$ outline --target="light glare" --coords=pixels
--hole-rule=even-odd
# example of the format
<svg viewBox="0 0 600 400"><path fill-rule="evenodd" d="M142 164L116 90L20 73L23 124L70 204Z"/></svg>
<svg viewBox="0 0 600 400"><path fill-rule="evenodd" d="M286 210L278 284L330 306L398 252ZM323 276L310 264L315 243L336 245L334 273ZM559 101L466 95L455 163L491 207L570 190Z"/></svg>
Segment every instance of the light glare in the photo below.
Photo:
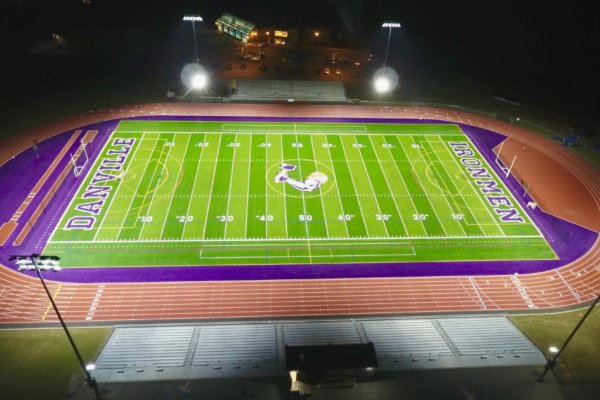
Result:
<svg viewBox="0 0 600 400"><path fill-rule="evenodd" d="M373 83L375 91L381 94L395 90L399 85L399 77L397 73L391 68L387 67L383 67L378 69L375 73L373 77Z"/></svg>
<svg viewBox="0 0 600 400"><path fill-rule="evenodd" d="M390 81L386 78L382 77L375 79L375 88L377 92L381 93L388 92L390 89Z"/></svg>
<svg viewBox="0 0 600 400"><path fill-rule="evenodd" d="M383 28L401 28L401 24L397 22L384 22L382 25Z"/></svg>
<svg viewBox="0 0 600 400"><path fill-rule="evenodd" d="M196 89L201 89L205 87L207 82L207 78L205 74L196 74L192 79L192 86Z"/></svg>

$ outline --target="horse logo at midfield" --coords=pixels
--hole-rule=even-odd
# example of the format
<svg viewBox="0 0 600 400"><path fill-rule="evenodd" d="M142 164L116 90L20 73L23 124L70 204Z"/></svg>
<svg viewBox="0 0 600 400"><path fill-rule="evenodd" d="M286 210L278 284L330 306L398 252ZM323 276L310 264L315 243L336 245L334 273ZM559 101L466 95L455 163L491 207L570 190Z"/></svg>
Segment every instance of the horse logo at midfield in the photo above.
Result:
<svg viewBox="0 0 600 400"><path fill-rule="evenodd" d="M294 165L282 163L280 166L280 171L275 175L275 183L286 183L298 190L304 192L311 192L319 188L328 181L328 176L321 172L312 172L303 182L290 177L288 174L298 168Z"/></svg>

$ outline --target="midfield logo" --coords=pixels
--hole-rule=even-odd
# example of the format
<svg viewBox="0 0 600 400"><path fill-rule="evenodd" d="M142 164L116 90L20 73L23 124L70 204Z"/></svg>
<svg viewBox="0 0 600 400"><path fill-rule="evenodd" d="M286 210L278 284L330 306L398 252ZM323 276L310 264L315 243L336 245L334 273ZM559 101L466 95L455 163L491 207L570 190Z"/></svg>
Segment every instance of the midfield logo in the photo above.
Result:
<svg viewBox="0 0 600 400"><path fill-rule="evenodd" d="M275 183L286 183L298 190L304 192L311 192L323 186L328 180L328 176L321 172L313 172L303 181L297 180L287 175L298 168L294 165L282 163L279 168L281 170L275 175Z"/></svg>

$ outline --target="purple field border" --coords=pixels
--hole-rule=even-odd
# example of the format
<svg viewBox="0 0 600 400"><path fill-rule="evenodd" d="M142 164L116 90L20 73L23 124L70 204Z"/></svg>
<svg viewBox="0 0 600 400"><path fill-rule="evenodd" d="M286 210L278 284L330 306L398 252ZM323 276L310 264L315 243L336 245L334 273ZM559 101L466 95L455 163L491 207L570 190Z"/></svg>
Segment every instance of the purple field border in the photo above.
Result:
<svg viewBox="0 0 600 400"><path fill-rule="evenodd" d="M162 267L68 268L55 275L51 275L53 279L68 282L134 282L244 280L403 277L525 274L554 269L571 262L584 255L597 239L597 233L545 213L539 209L531 210L525 206L531 200L513 175L505 178L495 160L493 149L507 137L498 133L464 124L456 124L466 134L489 164L501 178L538 227L558 256L559 260L505 261L431 262L348 264L318 264L246 265L197 267L166 266ZM15 268L7 259L9 254L25 254L42 250L50 232L54 230L67 205L76 191L78 183L71 175L47 209L55 211L44 214L26 242L19 248L7 246L0 249L0 262ZM124 118L123 120L225 121L254 122L293 122L449 124L443 121L423 119L322 118L272 117L214 117L149 116L143 117ZM39 166L32 169L36 161L29 152L24 152L0 169L0 177L13 181L19 178L9 175L27 170L34 180L45 170ZM113 120L84 127L82 131L96 128L99 132L91 151L89 167L120 120ZM39 145L46 149L54 145L57 150L65 143L66 132ZM24 199L28 192L24 187L15 187L10 190L10 198ZM16 164L23 168L15 168ZM29 271L27 275L35 275Z"/></svg>

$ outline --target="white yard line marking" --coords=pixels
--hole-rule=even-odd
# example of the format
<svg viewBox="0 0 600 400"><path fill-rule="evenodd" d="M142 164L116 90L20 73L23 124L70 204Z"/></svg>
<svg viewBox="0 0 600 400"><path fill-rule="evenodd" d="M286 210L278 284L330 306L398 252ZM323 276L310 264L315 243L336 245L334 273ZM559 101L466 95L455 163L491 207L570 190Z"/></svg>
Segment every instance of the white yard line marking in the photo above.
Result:
<svg viewBox="0 0 600 400"><path fill-rule="evenodd" d="M326 234L328 238L329 236L329 229L327 221L327 214L325 210L324 202L321 197L322 196L319 196L319 200L321 204L323 213L323 217L326 230ZM312 140L313 134L312 134L310 135L309 135L311 147L311 150L313 154L313 163L315 167L315 171L318 171L318 166L316 162L315 156L313 138Z"/></svg>
<svg viewBox="0 0 600 400"><path fill-rule="evenodd" d="M386 147L387 151L394 162L393 163L395 169L396 169L404 190L407 194L410 201L413 206L414 213L418 214L420 213L413 198L412 193L408 189L408 187L397 164L393 153L392 152L390 147ZM424 232L427 233L427 230L424 225L423 220L419 219L419 223L420 223L422 227ZM400 140L396 137L399 144Z"/></svg>
<svg viewBox="0 0 600 400"><path fill-rule="evenodd" d="M454 196L449 189L449 187L445 179L435 179L435 183L434 185L440 192L444 196L441 196L447 205L449 210L452 211L456 208L450 201L449 197L451 198ZM444 164L437 155L435 151L431 151L428 149L424 148L424 153L423 157L427 157L428 161L429 159L427 170L431 166L430 172L434 173L435 163ZM453 225L458 227L462 232L466 234L465 229L460 222L454 221ZM440 223L444 220L436 211L436 217ZM419 145L422 146L420 143L429 143L429 140L424 140L419 143ZM438 182L441 182L443 186L440 186ZM448 173L447 171L444 167L444 172ZM416 145L417 143L411 138Z"/></svg>
<svg viewBox="0 0 600 400"><path fill-rule="evenodd" d="M233 179L235 171L235 157L238 141L238 133L235 134L234 143L236 144L233 148L233 159L231 168L230 179L228 194L226 211L225 216L225 224L223 236L224 240L227 236L227 230L229 223L229 214L231 194Z"/></svg>
<svg viewBox="0 0 600 400"><path fill-rule="evenodd" d="M379 166L387 187L389 192L392 196L391 197L395 206L398 216L403 226L405 233L406 231L406 236L410 236L406 225L403 220L400 208L397 203L392 191L385 172L377 154L377 151L375 150L375 146L369 136L369 142L372 147Z"/></svg>
<svg viewBox="0 0 600 400"><path fill-rule="evenodd" d="M306 202L305 197L305 193L301 192L303 207L306 236L307 240L310 239L310 235L308 227L309 222L307 216ZM302 172L302 169L299 148L299 141L298 136L295 132L295 137L297 157L298 167L300 175L300 179L306 179ZM309 258L310 262L312 262L310 243L308 246ZM296 125L294 122L294 131L296 132Z"/></svg>
<svg viewBox="0 0 600 400"><path fill-rule="evenodd" d="M125 213L123 220L116 236L118 238L122 231L125 224L125 220L133 202L138 194L140 185L143 180L143 176L148 167L150 160L147 160L142 172L140 173L142 174L137 186L136 189L131 196L130 202L126 212ZM151 154L153 153L161 139L156 139ZM152 176L152 180L156 172L156 168ZM138 217L135 219L139 218L139 210L138 213ZM141 206L140 209L141 211ZM134 224L135 226L135 221Z"/></svg>
<svg viewBox="0 0 600 400"><path fill-rule="evenodd" d="M360 198L356 192L356 190L355 181L352 173L352 169L348 163L347 166L352 184L356 197L357 202L360 210L361 217L364 219L366 216L362 209L362 205L360 199ZM344 153L344 158L346 158L346 154L343 142L341 138L340 137L341 148L343 155ZM365 230L367 234L367 238L370 238L369 227L368 229L368 224L365 222L364 224Z"/></svg>
<svg viewBox="0 0 600 400"><path fill-rule="evenodd" d="M368 170L364 161L364 159L359 147L358 148L357 146L357 151L360 153L361 157L362 164L365 171L366 177L374 197L375 202L377 206L378 212L381 216L384 214L379 203L379 202L369 175ZM386 233L386 237L390 237L389 232L387 228L386 221L382 219L382 223ZM353 136L355 144L359 145L356 135Z"/></svg>
<svg viewBox="0 0 600 400"><path fill-rule="evenodd" d="M473 243L481 243L477 240L489 240L498 243L502 243L511 242L518 243L518 239L544 239L537 235L521 235L517 236L462 236L441 237L421 236L414 236L410 237L400 236L392 236L385 238L391 240L419 240L423 239L438 240L446 240L473 239ZM55 241L50 243L57 245L64 244L109 244L114 243L127 244L131 244L131 241L121 240L100 240L98 241ZM213 239L204 239L200 240L196 239L172 240L141 240L134 243L180 243L192 242L196 243L200 241L223 241L222 237ZM294 240L308 240L305 238L297 239L282 237L281 238L261 239L227 239L228 242L252 242L271 241ZM381 237L370 237L356 238L352 237L346 238L332 238L321 237L317 238L311 238L311 240L325 241L330 240L344 241L353 240L381 240Z"/></svg>
<svg viewBox="0 0 600 400"><path fill-rule="evenodd" d="M474 185L474 181L469 179L468 178L469 186L472 190L477 196L484 208L489 214L491 219L497 227L500 232L505 236L506 235L498 223L495 216L492 213L488 205L486 205L483 199L480 195L480 193ZM443 141L441 137L439 141L444 144L442 145L446 151L454 161L460 171L466 174L462 167L459 163L455 156L450 149L447 141ZM468 202L462 194L462 191L459 191L464 202L467 206L471 214L480 228L481 224L476 216L476 213L472 212ZM487 166L486 160L482 158L473 144L470 149L477 152L475 155L484 162L483 167ZM489 172L492 168L487 168Z"/></svg>
<svg viewBox="0 0 600 400"><path fill-rule="evenodd" d="M205 217L205 224L203 229L202 240L205 240L207 227L208 225L209 212L211 203L213 198L212 195L212 191L216 174L216 167L217 163L216 161L213 167L213 175L211 181L210 188ZM221 133L219 136L218 134L219 142L217 145L217 158L218 160L218 155L221 151L220 144L221 146L221 139L223 135Z"/></svg>
<svg viewBox="0 0 600 400"><path fill-rule="evenodd" d="M269 160L268 155L269 143L265 136L265 180L265 194L267 194L269 189L267 180L271 177L268 176L268 170ZM265 198L265 218L267 219L265 222L265 238L268 238L268 234L269 230L268 231L269 224L268 220L269 210L269 196L267 195Z"/></svg>
<svg viewBox="0 0 600 400"><path fill-rule="evenodd" d="M192 135L188 135L188 139L185 146L186 149L182 156L183 156L182 164L179 167L176 179L176 182L171 194L169 204L165 216L165 220L162 227L160 235L161 239L163 237L165 228L168 224L169 213L171 208L175 193L177 190L177 181L178 183L183 169L184 169L185 157L189 149L188 150L189 145ZM173 140L175 143L176 134ZM184 221L186 219L184 216Z"/></svg>
<svg viewBox="0 0 600 400"><path fill-rule="evenodd" d="M154 190L153 191L152 196L150 202L147 206L148 211L150 211L154 202L154 199L158 190L160 183L163 178L163 174L166 168L166 163L169 157L171 151L175 146L168 146L167 153L164 159L164 162L160 162L159 166L155 172L160 168L160 174L159 172L158 180L155 187L150 189ZM147 225L144 223L140 231L136 240L139 240L143 233ZM144 206L146 198L145 195L142 203L142 207ZM175 135L173 135L172 143L174 144L175 140ZM150 182L154 181L154 173L153 176ZM165 145L170 142L165 141ZM162 156L162 150L161 153ZM140 210L141 213L141 207ZM138 216L139 219L139 213Z"/></svg>
<svg viewBox="0 0 600 400"><path fill-rule="evenodd" d="M343 204L341 199L342 197L340 193L338 184L337 183L337 179L335 179L335 183L334 183L336 190L338 199L340 206L341 211L342 209L342 215L346 215L347 214L345 210L344 209ZM325 142L327 147L327 151L329 155L329 163L331 166L332 171L335 171L335 169L331 155L331 149L330 145L328 141L327 134L324 134ZM348 226L348 220L347 222L345 218L343 218L343 222L346 230L347 237L350 237ZM358 198L357 201L358 203Z"/></svg>
<svg viewBox="0 0 600 400"><path fill-rule="evenodd" d="M286 218L288 217L287 210L286 201L287 203L287 185L284 185L283 188L284 195L283 198L284 211L284 215ZM284 148L283 135L280 135L281 149L281 157L282 163L284 160ZM285 222L284 224L286 233L286 237L289 238L288 225L288 221L287 218Z"/></svg>
<svg viewBox="0 0 600 400"><path fill-rule="evenodd" d="M416 182L417 182L423 192L427 195L428 199L432 198L431 194L425 187L421 181L418 174L413 165L411 165L411 170ZM407 156L408 159L412 159L409 153L404 148L402 141L398 140L399 144L403 151ZM437 208L434 202L430 200L431 208L436 215L435 216L439 219L436 209ZM440 222L440 226L444 232L444 237L452 237L446 231L444 225ZM415 143L412 137L411 135L411 140Z"/></svg>
<svg viewBox="0 0 600 400"><path fill-rule="evenodd" d="M196 170L193 184L191 194L188 198L188 204L185 216L184 222L184 226L182 232L181 237L185 237L186 227L187 229L187 218L190 214L190 210L192 202L192 196L194 195L198 178L198 173L200 169L200 166L203 160L203 154L204 156L206 146L202 146L201 148L199 160L196 165ZM204 134L201 140L203 142L207 142L207 136L208 135Z"/></svg>
<svg viewBox="0 0 600 400"><path fill-rule="evenodd" d="M250 191L251 171L251 167L252 153L253 145L252 147L254 135L251 135L250 140L250 148L248 160L248 173L247 171L248 177L248 182L246 194L246 207L244 227L244 238L247 238L247 231L249 215L249 207ZM267 221L264 222L267 224Z"/></svg>

